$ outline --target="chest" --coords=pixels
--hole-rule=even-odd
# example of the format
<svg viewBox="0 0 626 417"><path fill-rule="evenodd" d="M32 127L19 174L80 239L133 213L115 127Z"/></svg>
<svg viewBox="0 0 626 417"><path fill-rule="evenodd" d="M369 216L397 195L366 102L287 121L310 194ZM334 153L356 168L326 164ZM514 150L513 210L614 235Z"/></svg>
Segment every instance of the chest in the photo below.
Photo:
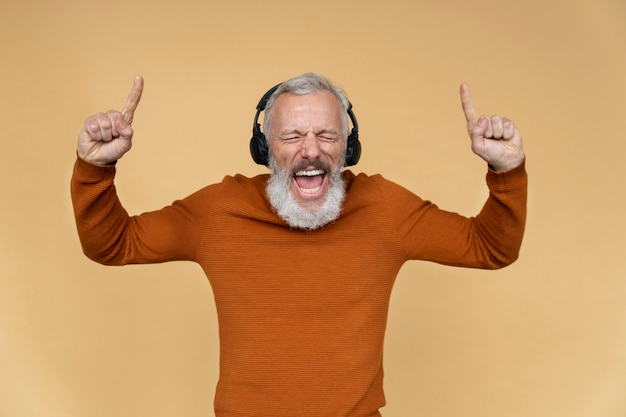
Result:
<svg viewBox="0 0 626 417"><path fill-rule="evenodd" d="M226 219L207 228L199 256L200 263L210 281L217 303L256 306L263 312L278 310L290 315L305 314L323 314L329 309L337 310L337 306L357 306L361 304L386 304L396 276L404 261L393 232L385 223L376 217L351 215L313 232L296 230L252 218L242 218Z"/></svg>

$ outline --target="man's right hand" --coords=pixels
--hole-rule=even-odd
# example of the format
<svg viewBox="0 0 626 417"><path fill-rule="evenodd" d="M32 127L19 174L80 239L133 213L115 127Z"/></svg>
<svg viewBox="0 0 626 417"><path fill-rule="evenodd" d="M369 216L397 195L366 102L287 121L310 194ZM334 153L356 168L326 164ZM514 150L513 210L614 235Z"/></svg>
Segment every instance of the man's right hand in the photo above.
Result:
<svg viewBox="0 0 626 417"><path fill-rule="evenodd" d="M121 112L111 110L105 113L98 113L88 117L85 121L84 126L78 137L77 152L79 157L87 162L98 165L105 165L115 162L131 149L133 132L132 125L134 114L142 95L144 83L142 76L136 76L131 91Z"/></svg>

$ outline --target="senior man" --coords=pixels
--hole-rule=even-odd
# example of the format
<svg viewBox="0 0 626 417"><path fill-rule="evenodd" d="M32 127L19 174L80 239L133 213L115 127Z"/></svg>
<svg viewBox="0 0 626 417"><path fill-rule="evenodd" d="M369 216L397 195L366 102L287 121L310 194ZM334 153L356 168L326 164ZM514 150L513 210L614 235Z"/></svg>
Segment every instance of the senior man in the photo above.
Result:
<svg viewBox="0 0 626 417"><path fill-rule="evenodd" d="M361 150L356 119L345 93L326 79L314 74L301 74L271 89L258 104L250 147L254 160L269 167L270 173L251 177L231 175L161 209L130 217L117 197L114 184L116 162L131 148L133 134L132 121L143 90L143 78L137 77L123 110L88 116L79 135L76 161L71 186L77 227L85 254L99 263L114 265L188 260L200 264L212 287L219 321L220 373L215 396L215 416L307 416L379 416L384 405L382 356L389 301L394 281L402 265L409 260L425 260L452 266L493 269L506 266L518 258L525 225L527 180L521 136L513 121L497 116L476 116L467 85L461 85L460 93L472 150L487 162L486 180L490 193L480 213L471 218L444 210L379 175L357 174L345 167L357 164ZM256 120L264 110L263 130Z"/></svg>

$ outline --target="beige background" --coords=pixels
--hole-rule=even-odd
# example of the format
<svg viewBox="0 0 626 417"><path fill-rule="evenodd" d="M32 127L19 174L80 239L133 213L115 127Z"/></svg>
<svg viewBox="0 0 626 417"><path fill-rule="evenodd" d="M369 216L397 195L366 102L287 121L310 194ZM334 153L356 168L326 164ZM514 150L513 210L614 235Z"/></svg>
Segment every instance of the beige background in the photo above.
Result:
<svg viewBox="0 0 626 417"><path fill-rule="evenodd" d="M509 268L495 272L455 269L424 263L410 263L401 271L393 296L385 354L387 405L384 416L475 417L623 417L626 413L626 177L624 173L626 94L626 4L624 0L426 1L199 1L11 1L0 2L0 119L2 152L0 206L0 417L211 416L218 355L216 322L210 287L197 265L184 263L116 268L99 266L83 257L75 231L69 197L69 182L77 135L87 115L122 106L136 73L144 75L147 87L136 117L135 147L119 164L118 188L123 202L132 214L157 208L236 171L250 175L265 171L252 163L247 150L254 107L267 88L288 77L311 70L325 75L347 89L360 123L364 154L356 171L379 172L448 209L471 215L478 211L486 194L483 163L470 153L457 91L459 83L469 81L478 112L507 115L515 120L524 134L530 180L528 228L520 260Z"/></svg>

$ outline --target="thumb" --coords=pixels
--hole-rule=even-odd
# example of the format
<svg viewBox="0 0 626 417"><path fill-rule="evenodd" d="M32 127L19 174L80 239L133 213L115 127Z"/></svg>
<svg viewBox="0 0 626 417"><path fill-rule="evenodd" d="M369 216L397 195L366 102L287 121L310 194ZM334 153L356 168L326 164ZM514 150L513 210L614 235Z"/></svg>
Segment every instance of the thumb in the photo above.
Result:
<svg viewBox="0 0 626 417"><path fill-rule="evenodd" d="M123 140L131 140L133 135L134 131L131 125L126 123L123 118L118 118L116 121L116 129L119 135L119 138Z"/></svg>
<svg viewBox="0 0 626 417"><path fill-rule="evenodd" d="M470 127L468 126L469 133L472 139L482 139L488 137L490 128L490 123L487 117L482 116Z"/></svg>

